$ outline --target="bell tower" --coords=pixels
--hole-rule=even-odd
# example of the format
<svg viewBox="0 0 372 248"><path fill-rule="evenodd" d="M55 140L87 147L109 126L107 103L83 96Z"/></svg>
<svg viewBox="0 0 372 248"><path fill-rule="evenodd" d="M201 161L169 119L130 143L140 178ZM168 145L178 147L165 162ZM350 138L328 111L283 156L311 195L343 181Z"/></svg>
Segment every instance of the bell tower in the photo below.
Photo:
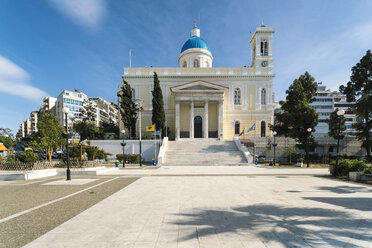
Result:
<svg viewBox="0 0 372 248"><path fill-rule="evenodd" d="M256 68L256 72L260 72L262 68L263 69L268 68L268 72L272 74L273 68L272 45L272 40L274 32L274 28L265 26L262 21L260 26L256 28L252 36L250 41L252 49L251 58L251 67Z"/></svg>

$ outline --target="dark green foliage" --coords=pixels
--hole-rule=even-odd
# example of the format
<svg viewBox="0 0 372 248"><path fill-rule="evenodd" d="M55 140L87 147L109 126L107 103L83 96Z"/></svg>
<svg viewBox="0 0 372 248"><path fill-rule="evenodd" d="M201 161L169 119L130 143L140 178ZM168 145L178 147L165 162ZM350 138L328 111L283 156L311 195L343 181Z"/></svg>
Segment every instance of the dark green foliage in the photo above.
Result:
<svg viewBox="0 0 372 248"><path fill-rule="evenodd" d="M8 128L0 128L0 143L3 143L8 149L12 147L14 144L12 137L12 130Z"/></svg>
<svg viewBox="0 0 372 248"><path fill-rule="evenodd" d="M96 154L96 157L94 158L98 159L103 160L103 159L107 161L107 156L112 154L108 153L107 153L103 150L99 149Z"/></svg>
<svg viewBox="0 0 372 248"><path fill-rule="evenodd" d="M329 136L334 138L335 139L339 139L337 138L343 139L344 137L343 133L346 129L345 122L346 120L344 116L338 116L337 114L338 108L336 108L336 110L331 113L329 120L327 120L327 122L329 126L329 133L328 131ZM339 125L340 127L340 137L338 137L339 135ZM340 121L341 119L341 123Z"/></svg>
<svg viewBox="0 0 372 248"><path fill-rule="evenodd" d="M72 145L72 147L70 144L69 149L69 157L72 158L78 158L80 159L81 154L84 155L85 153L85 146L76 145Z"/></svg>
<svg viewBox="0 0 372 248"><path fill-rule="evenodd" d="M113 123L102 123L101 127L99 128L100 132L100 139L104 139L106 133L114 133L115 135L115 137L113 138L118 139L119 137L119 126Z"/></svg>
<svg viewBox="0 0 372 248"><path fill-rule="evenodd" d="M305 74L296 79L286 92L287 94L286 101L281 101L281 112L275 113L275 121L274 125L270 125L270 128L278 133L278 135L284 135L295 139L301 144L300 148L304 148L307 141L308 135L307 129L309 128L314 129L318 122L318 115L315 110L308 105L314 100L317 88L317 84L312 76L306 71ZM311 137L309 142L314 143L312 137Z"/></svg>
<svg viewBox="0 0 372 248"><path fill-rule="evenodd" d="M64 132L64 128L60 125L58 120L55 115L46 113L42 113L39 118L37 125L38 131L32 138L29 144L33 149L38 150L45 150L48 155L50 163L51 162L53 151L65 143L65 139L61 136Z"/></svg>
<svg viewBox="0 0 372 248"><path fill-rule="evenodd" d="M88 160L93 160L95 159L98 152L99 152L99 148L98 147L90 146L85 149L87 150L85 150L88 157Z"/></svg>
<svg viewBox="0 0 372 248"><path fill-rule="evenodd" d="M338 175L343 176L348 176L349 172L362 172L366 169L368 168L368 167L365 162L360 160L354 159L355 160L345 159L341 159L343 160L339 160L338 169L337 167ZM331 165L335 165L335 161L334 160L331 164Z"/></svg>
<svg viewBox="0 0 372 248"><path fill-rule="evenodd" d="M372 166L368 166L363 170L363 174L372 174Z"/></svg>
<svg viewBox="0 0 372 248"><path fill-rule="evenodd" d="M73 127L75 132L79 133L80 137L80 141L82 141L88 139L95 139L100 137L100 130L94 122L88 121L81 121L74 123Z"/></svg>
<svg viewBox="0 0 372 248"><path fill-rule="evenodd" d="M367 161L371 161L372 134L372 54L370 50L368 50L365 56L361 58L360 62L355 65L352 69L352 74L349 81L346 86L340 86L340 92L344 93L347 97L347 101L357 101L354 110L357 117L357 123L353 127L358 131L357 136L359 140L362 140L362 146L366 149L367 153Z"/></svg>
<svg viewBox="0 0 372 248"><path fill-rule="evenodd" d="M17 158L20 162L31 162L33 163L38 161L39 159L34 153L34 152L29 150L24 153L18 155Z"/></svg>
<svg viewBox="0 0 372 248"><path fill-rule="evenodd" d="M125 163L132 164L138 164L140 160L140 155L138 154L125 154L124 159L125 157ZM121 164L123 160L123 154L118 154L116 155L117 161L118 159Z"/></svg>
<svg viewBox="0 0 372 248"><path fill-rule="evenodd" d="M165 127L165 115L163 99L162 91L161 89L159 80L157 75L154 71L154 87L152 93L153 98L152 101L152 107L153 105L152 114L152 123L155 124L155 129L157 130L161 130L162 134L163 135L164 135Z"/></svg>
<svg viewBox="0 0 372 248"><path fill-rule="evenodd" d="M136 133L136 123L138 116L138 109L133 98L132 93L132 89L130 85L124 79L123 82L123 86L121 87L121 91L118 95L119 99L119 106L122 120L125 128L129 130L130 137L135 137Z"/></svg>

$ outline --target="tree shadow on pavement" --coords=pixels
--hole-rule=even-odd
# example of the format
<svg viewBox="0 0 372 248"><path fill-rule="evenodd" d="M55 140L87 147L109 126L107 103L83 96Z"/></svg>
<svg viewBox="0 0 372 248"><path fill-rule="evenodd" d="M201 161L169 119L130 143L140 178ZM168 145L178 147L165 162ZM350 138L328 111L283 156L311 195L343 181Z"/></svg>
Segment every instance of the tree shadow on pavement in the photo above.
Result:
<svg viewBox="0 0 372 248"><path fill-rule="evenodd" d="M319 187L316 189L320 190L329 191L334 193L343 194L348 194L360 192L363 193L368 193L372 192L372 189L370 189L367 187L361 187L343 186L338 186L336 187Z"/></svg>
<svg viewBox="0 0 372 248"><path fill-rule="evenodd" d="M221 239L227 236L237 239L243 240L252 239L259 239L263 242L279 242L288 247L304 247L308 246L319 247L323 246L340 247L364 247L372 238L372 233L370 232L372 225L371 219L361 219L342 211L320 208L296 207L285 207L277 205L260 204L250 206L234 208L228 210L222 209L201 210L190 213L180 214L178 220L172 224L177 224L181 227L196 227L198 238L217 235ZM195 234L180 235L179 240L188 240L194 238Z"/></svg>
<svg viewBox="0 0 372 248"><path fill-rule="evenodd" d="M338 198L330 197L303 197L303 199L312 200L320 202L344 207L350 209L354 209L362 211L372 211L372 198L365 198L349 197L351 198L345 197L336 197Z"/></svg>

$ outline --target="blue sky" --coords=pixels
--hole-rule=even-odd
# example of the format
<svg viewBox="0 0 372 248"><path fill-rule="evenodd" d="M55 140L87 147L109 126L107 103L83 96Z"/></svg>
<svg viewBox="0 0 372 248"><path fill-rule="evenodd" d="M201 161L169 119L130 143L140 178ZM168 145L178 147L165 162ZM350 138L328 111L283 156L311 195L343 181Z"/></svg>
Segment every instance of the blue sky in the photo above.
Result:
<svg viewBox="0 0 372 248"><path fill-rule="evenodd" d="M183 44L189 37L189 32L193 25L193 20L200 18L201 35L208 43L214 57L214 67L250 65L250 34L260 23L262 18L266 25L274 27L275 31L273 49L275 78L274 89L276 101L285 99L285 91L295 78L306 71L310 72L316 79L335 91L339 85L347 82L352 68L372 45L372 0L330 0L256 1L238 0L184 1L173 0L166 1L82 0L1 0L0 5L0 127L7 127L16 132L21 122L28 117L31 111L39 109L44 96L56 96L64 89L78 89L90 96L99 96L116 103L116 91L121 79L123 67L129 67L129 58L128 51L132 48L132 67L154 66L176 67L180 50Z"/></svg>

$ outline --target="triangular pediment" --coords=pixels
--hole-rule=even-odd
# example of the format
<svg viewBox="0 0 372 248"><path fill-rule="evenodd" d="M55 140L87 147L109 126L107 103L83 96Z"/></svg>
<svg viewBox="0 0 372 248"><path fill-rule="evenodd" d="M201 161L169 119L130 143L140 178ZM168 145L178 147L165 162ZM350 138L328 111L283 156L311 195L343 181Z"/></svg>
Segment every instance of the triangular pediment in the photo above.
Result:
<svg viewBox="0 0 372 248"><path fill-rule="evenodd" d="M171 88L173 92L180 92L178 93L185 92L223 92L229 88L226 87L221 85L215 84L209 82L203 81L195 81L181 85L175 86Z"/></svg>

